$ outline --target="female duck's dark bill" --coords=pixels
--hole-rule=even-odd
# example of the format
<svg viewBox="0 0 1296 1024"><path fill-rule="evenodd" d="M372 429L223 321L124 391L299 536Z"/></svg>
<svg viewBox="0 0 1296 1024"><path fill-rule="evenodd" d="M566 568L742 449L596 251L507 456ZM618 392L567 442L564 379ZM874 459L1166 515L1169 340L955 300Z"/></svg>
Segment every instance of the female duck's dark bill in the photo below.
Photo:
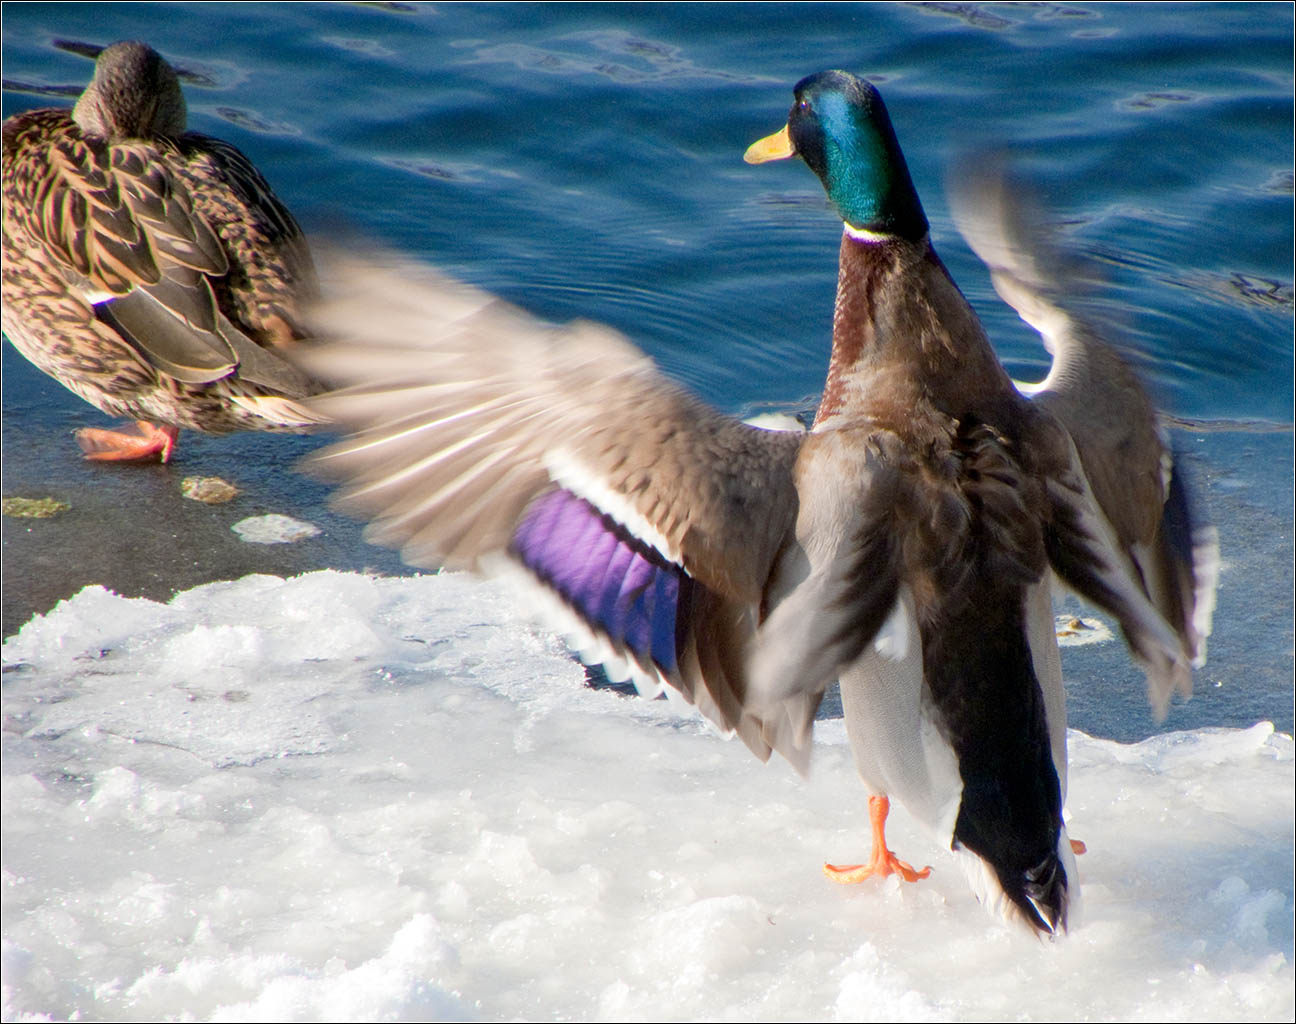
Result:
<svg viewBox="0 0 1296 1024"><path fill-rule="evenodd" d="M756 164L774 160L788 158L796 154L789 133L789 129L786 124L782 129L771 135L761 139L751 145L744 154L744 161L750 164Z"/></svg>

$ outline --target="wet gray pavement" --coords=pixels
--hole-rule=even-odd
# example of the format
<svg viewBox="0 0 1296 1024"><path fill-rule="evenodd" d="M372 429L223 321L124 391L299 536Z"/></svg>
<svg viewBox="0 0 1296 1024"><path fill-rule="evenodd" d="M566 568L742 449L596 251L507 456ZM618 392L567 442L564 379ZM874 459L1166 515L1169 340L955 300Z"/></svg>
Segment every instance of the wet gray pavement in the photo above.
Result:
<svg viewBox="0 0 1296 1024"><path fill-rule="evenodd" d="M6 342L3 357L3 496L51 497L69 504L69 510L50 519L3 518L3 634L8 637L29 619L90 584L100 584L122 595L166 601L177 592L203 583L261 572L284 576L324 568L411 573L395 553L363 543L360 524L331 512L326 505L327 488L296 471L300 459L327 439L292 435L243 434L220 438L184 431L170 464L96 464L83 459L72 432L79 427L111 425L111 421L30 366ZM289 544L254 544L243 541L230 528L243 518L280 513L310 522L321 529L320 535ZM242 492L228 503L209 505L183 497L180 483L187 476L220 476Z"/></svg>

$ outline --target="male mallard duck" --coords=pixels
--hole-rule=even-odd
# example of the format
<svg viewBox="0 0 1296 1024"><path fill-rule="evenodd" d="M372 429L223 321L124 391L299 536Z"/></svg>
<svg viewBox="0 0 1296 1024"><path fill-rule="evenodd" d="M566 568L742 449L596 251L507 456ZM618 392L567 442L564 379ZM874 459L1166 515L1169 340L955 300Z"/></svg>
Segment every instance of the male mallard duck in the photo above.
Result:
<svg viewBox="0 0 1296 1024"><path fill-rule="evenodd" d="M838 679L858 770L872 792L878 871L918 875L887 852L881 831L890 793L974 862L991 903L1043 932L1064 928L1074 888L1072 854L1062 819L1066 765L1063 691L1049 592L1054 575L1116 616L1160 699L1188 686L1198 640L1170 605L1192 608L1193 592L1171 573L1168 605L1128 555L1129 543L1154 548L1176 567L1185 557L1175 528L1183 491L1121 491L1119 479L1091 487L1086 460L1102 461L1107 434L1088 431L1069 388L1133 388L1126 410L1151 417L1133 378L1103 379L1111 365L1093 363L1094 380L1065 376L1030 402L1012 386L973 312L931 249L927 223L881 99L869 83L837 71L802 80L786 129L749 149L752 162L798 154L818 174L845 224L827 385L810 433L762 431L714 411L659 374L644 355L610 329L583 322L551 328L477 290L413 268L353 260L337 273L340 288L318 317L338 339L307 355L316 373L351 385L311 404L354 434L316 458L317 469L343 481L341 507L371 518L370 540L401 547L412 564L521 569L583 626L594 652L649 688L672 687L763 758L775 749L801 768L807 763L814 714L826 687ZM1129 501L1152 527L1150 535L1127 536L1118 507ZM1113 471L1138 476L1146 467L1130 463ZM1160 451L1149 457L1160 480Z"/></svg>
<svg viewBox="0 0 1296 1024"><path fill-rule="evenodd" d="M170 458L180 427L218 433L244 429L301 431L320 422L300 401L318 389L308 377L273 352L302 338L297 305L314 280L311 259L297 224L250 162L230 144L185 130L186 109L178 78L165 60L142 42L120 42L100 52L93 77L72 111L45 108L10 117L3 125L3 330L19 350L44 371L109 415L138 418L141 436L102 430L80 430L79 441L92 459Z"/></svg>

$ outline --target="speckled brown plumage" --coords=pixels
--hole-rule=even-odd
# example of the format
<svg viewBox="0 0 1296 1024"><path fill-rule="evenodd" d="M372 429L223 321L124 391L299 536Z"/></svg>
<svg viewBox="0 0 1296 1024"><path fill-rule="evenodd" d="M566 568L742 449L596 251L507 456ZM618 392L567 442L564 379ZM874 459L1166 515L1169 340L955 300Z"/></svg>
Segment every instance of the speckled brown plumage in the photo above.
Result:
<svg viewBox="0 0 1296 1024"><path fill-rule="evenodd" d="M173 437L178 427L220 433L244 429L302 431L320 422L300 401L319 390L312 380L274 352L304 338L298 306L314 292L314 272L309 252L296 222L246 157L228 143L184 130L185 105L175 73L158 54L142 43L117 43L100 53L94 78L73 110L43 109L12 116L3 127L4 333L37 366L107 414L163 424Z"/></svg>

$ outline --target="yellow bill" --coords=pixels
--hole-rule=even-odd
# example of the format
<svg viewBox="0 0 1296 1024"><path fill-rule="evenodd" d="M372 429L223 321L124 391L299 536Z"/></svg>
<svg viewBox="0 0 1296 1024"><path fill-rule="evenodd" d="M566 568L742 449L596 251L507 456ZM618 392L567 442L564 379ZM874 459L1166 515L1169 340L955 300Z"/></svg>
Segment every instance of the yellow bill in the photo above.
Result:
<svg viewBox="0 0 1296 1024"><path fill-rule="evenodd" d="M759 140L751 145L744 154L743 160L751 165L790 157L794 155L795 151L786 125L775 133Z"/></svg>

